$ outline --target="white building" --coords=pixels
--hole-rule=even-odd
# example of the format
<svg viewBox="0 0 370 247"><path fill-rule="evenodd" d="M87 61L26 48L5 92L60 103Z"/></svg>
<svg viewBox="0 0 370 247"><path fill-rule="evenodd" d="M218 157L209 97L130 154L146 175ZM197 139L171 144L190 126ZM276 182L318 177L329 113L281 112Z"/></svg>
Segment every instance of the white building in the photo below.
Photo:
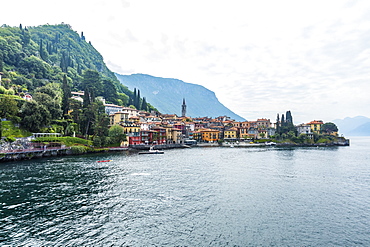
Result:
<svg viewBox="0 0 370 247"><path fill-rule="evenodd" d="M297 125L296 127L298 134L312 134L311 128L309 124L299 124L301 125Z"/></svg>
<svg viewBox="0 0 370 247"><path fill-rule="evenodd" d="M118 112L122 112L123 107L121 106L120 106L113 104L104 104L105 108L105 112L109 115L114 114Z"/></svg>

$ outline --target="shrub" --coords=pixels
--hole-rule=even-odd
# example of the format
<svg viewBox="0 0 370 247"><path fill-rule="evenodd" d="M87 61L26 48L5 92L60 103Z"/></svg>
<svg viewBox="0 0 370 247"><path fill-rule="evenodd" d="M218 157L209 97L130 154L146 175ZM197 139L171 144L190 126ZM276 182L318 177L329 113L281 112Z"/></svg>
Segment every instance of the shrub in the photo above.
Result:
<svg viewBox="0 0 370 247"><path fill-rule="evenodd" d="M71 137L65 136L67 137L40 137L33 141L35 142L60 142L67 146L71 146L77 144L90 146L92 145L92 141L76 137Z"/></svg>
<svg viewBox="0 0 370 247"><path fill-rule="evenodd" d="M6 142L10 142L10 143L15 141L17 140L13 137L6 137L5 140Z"/></svg>
<svg viewBox="0 0 370 247"><path fill-rule="evenodd" d="M72 153L75 154L80 154L87 153L89 150L89 148L85 146L77 145L76 146L72 146L71 149Z"/></svg>
<svg viewBox="0 0 370 247"><path fill-rule="evenodd" d="M329 143L330 141L330 140L325 138L321 138L316 142L319 143Z"/></svg>

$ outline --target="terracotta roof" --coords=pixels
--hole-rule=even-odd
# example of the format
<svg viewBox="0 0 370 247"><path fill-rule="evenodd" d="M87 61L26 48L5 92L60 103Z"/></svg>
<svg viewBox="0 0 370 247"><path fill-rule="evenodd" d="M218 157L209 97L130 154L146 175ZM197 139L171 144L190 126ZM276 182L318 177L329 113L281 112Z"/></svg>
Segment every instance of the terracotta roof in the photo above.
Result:
<svg viewBox="0 0 370 247"><path fill-rule="evenodd" d="M323 121L321 120L314 120L308 123L309 124L323 124Z"/></svg>

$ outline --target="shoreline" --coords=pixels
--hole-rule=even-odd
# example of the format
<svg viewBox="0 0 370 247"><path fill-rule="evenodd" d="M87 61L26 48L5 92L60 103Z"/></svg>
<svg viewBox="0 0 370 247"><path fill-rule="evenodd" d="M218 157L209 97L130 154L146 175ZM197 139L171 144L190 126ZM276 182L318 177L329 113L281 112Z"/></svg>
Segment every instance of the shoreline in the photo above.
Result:
<svg viewBox="0 0 370 247"><path fill-rule="evenodd" d="M58 148L36 149L17 150L13 150L10 152L0 153L0 163L27 160L39 158L63 156L89 154L107 152L138 152L144 150L149 150L151 146L149 145L136 145L128 147L121 147L99 148L94 150L90 150L85 152L78 153L74 153L70 147ZM180 144L168 144L154 145L154 149L163 150L184 148L199 147L199 148L206 147L228 147L230 148L235 147L239 148L260 147L325 147L346 146L350 146L350 141L351 140L347 139L343 142L322 143L308 144L280 143L276 143L276 145L266 145L266 143L222 143L223 144L215 143L199 143L191 146Z"/></svg>

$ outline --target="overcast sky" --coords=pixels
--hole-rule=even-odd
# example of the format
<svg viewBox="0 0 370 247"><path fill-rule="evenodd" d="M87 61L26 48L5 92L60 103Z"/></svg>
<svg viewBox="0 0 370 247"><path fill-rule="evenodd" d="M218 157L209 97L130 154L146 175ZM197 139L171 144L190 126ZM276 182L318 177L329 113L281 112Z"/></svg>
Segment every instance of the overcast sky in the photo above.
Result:
<svg viewBox="0 0 370 247"><path fill-rule="evenodd" d="M225 1L207 0L68 0L61 1L38 0L14 0L1 3L0 23L12 26L35 26L45 24L59 24L63 22L70 25L79 34L83 31L86 38L102 54L107 65L112 71L122 74L142 73L160 77L179 79L189 83L200 84L215 92L220 102L236 113L249 120L260 118L276 119L276 114L291 110L295 124L318 119L327 122L337 118L352 117L360 115L370 117L370 1L318 0L229 0Z"/></svg>

